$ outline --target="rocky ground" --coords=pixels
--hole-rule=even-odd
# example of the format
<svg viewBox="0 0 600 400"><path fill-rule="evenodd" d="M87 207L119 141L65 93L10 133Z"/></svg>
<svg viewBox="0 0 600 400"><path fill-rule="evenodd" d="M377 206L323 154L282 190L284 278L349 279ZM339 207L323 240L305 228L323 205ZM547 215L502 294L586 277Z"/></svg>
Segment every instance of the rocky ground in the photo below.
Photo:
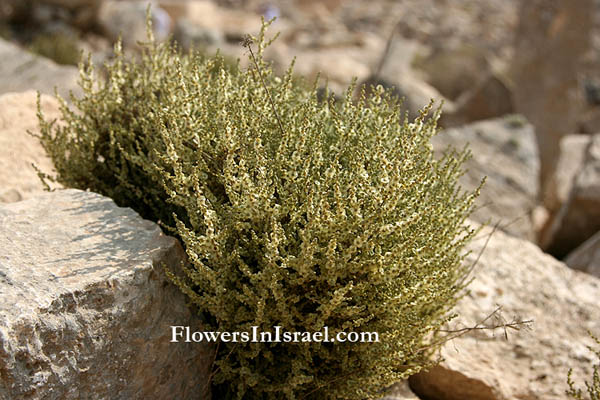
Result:
<svg viewBox="0 0 600 400"><path fill-rule="evenodd" d="M370 0L287 0L275 1L241 0L188 1L164 0L153 2L154 34L165 39L171 35L182 48L198 47L210 53L219 49L230 57L247 57L240 41L246 33L257 33L262 17L278 17L270 31L282 33L266 54L281 72L296 58L295 72L312 80L318 73L336 93L342 93L353 79L394 87L405 99L405 107L413 115L433 98L443 102L442 131L433 141L437 149L469 143L473 154L462 182L466 188L477 186L484 175L488 177L473 219L479 223L497 224L498 229L478 262L470 294L458 307L463 326L474 325L501 304L505 318L533 319L532 329L509 333L508 340L499 332L464 336L446 345L442 352L446 360L432 371L418 375L389 395L387 399L565 399L566 373L571 366L579 383L589 377L594 360L586 345L591 344L586 329L600 335L600 83L600 3L589 0L532 0L528 5L517 0ZM145 2L97 0L4 0L0 5L0 204L0 226L0 231L24 229L36 215L43 215L44 202L55 202L68 214L69 204L86 204L81 213L95 219L98 208L117 209L105 200L71 191L39 198L43 188L31 163L49 173L53 167L33 135L37 130L35 89L43 93L41 105L48 117L58 116L58 103L48 95L78 93L76 64L80 50L88 51L98 67L111 58L112 44L121 34L126 50L134 55L136 42L145 39ZM0 253L0 342L6 352L0 352L0 371L10 367L25 344L4 339L40 319L33 314L24 319L9 317L8 299L2 286L26 279L26 274L6 277L6 255ZM77 380L77 368L55 372L66 365L48 360L51 354L37 347L28 355L51 390L54 379ZM27 391L16 392L0 385L0 397L12 393L27 399ZM120 304L105 296L103 300L114 315ZM0 236L0 249L14 246L13 238ZM38 383L10 375L20 388ZM88 321L90 306L82 305L78 321ZM31 258L30 264L60 261L59 247L55 260ZM473 244L474 255L486 241L485 236ZM129 277L115 277L118 285L129 285ZM45 219L42 228L53 233L52 221ZM99 272L85 279L105 280ZM75 352L74 359L89 357L87 353ZM65 217L74 230L84 228ZM184 398L191 388L178 386ZM98 387L96 381L86 381L89 388ZM139 335L152 335L150 326ZM43 333L51 336L53 328L46 327ZM87 292L85 285L72 289ZM29 341L42 340L34 334Z"/></svg>

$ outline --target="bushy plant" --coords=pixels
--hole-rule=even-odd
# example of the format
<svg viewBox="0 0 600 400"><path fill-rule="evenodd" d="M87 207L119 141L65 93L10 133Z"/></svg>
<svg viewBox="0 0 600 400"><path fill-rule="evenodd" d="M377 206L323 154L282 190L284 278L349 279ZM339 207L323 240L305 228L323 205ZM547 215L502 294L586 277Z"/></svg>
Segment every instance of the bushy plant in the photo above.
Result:
<svg viewBox="0 0 600 400"><path fill-rule="evenodd" d="M56 180L68 186L100 192L154 220L159 220L182 240L190 261L183 276L168 274L203 314L206 330L251 331L253 325L270 332L276 325L289 332L317 332L328 326L331 337L340 331L378 332L379 343L219 343L213 380L216 399L358 399L378 397L386 386L432 364L429 358L436 330L447 321L465 282L464 246L475 232L464 225L477 193L462 192L456 183L468 152L449 151L435 158L430 143L439 113L429 107L412 123L380 87L370 100L352 101L352 86L342 101L319 101L317 86L298 85L290 70L278 77L263 58L266 25L253 41L259 47L250 54L254 67L225 69L220 58L204 58L194 53L181 57L170 45L152 40L143 45L143 55L137 60L125 60L118 45L106 82L98 82L89 63L81 66L84 97L72 100L75 110L62 101L62 124L47 123L40 112L41 141L56 165Z"/></svg>
<svg viewBox="0 0 600 400"><path fill-rule="evenodd" d="M600 400L600 362L598 365L594 365L593 370L592 378L591 382L585 382L587 394L589 400ZM578 400L584 400L584 392L580 389L575 387L575 383L572 379L572 370L569 370L567 382L569 386L569 390L567 390L567 395L572 398ZM590 351L594 352L598 359L600 361L600 347L595 349L588 347ZM600 339L592 335L591 336L598 346L600 346Z"/></svg>

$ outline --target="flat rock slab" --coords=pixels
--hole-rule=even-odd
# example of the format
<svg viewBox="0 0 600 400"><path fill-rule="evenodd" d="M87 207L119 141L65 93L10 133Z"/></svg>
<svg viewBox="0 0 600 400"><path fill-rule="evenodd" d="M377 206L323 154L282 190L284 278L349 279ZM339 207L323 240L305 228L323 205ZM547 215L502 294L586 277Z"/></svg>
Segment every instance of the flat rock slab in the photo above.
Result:
<svg viewBox="0 0 600 400"><path fill-rule="evenodd" d="M187 308L183 294L165 278L162 262L175 269L184 258L184 252L176 240L163 234L157 225L143 219L130 209L117 207L112 200L97 194L69 189L44 194L28 200L0 205L0 399L192 399L203 398L213 352L202 343L170 343L171 325L183 325L201 331L197 317Z"/></svg>
<svg viewBox="0 0 600 400"><path fill-rule="evenodd" d="M484 330L462 336L444 345L441 354L446 360L429 372L418 374L410 378L411 388L421 398L443 400L512 400L516 399L539 400L566 400L567 376L569 368L573 368L573 379L580 387L592 378L592 367L598 360L586 346L595 346L587 331L600 335L600 279L571 269L563 263L544 253L534 244L496 231L493 235L474 270L474 280L469 287L470 294L461 299L455 310L460 317L450 325L452 330L473 326L482 320L500 305L503 319L491 318L485 325L492 325L515 320L534 320L529 328L518 332L511 329L504 330L488 331ZM475 261L490 229L485 229L471 245L473 252L466 260L471 263Z"/></svg>

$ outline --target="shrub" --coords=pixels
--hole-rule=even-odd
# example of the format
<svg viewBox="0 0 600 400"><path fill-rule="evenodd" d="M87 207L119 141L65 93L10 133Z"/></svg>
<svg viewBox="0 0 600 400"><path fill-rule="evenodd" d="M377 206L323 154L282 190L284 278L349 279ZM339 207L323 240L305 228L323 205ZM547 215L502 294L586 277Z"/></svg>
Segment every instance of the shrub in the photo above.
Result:
<svg viewBox="0 0 600 400"><path fill-rule="evenodd" d="M114 198L118 205L132 207L147 219L159 220L182 240L190 261L184 275L168 274L203 314L206 330L250 331L253 325L267 332L280 325L285 331L316 332L327 326L331 336L341 331L378 332L379 343L219 343L213 379L215 398L260 399L359 399L380 396L382 388L429 365L437 329L451 317L449 313L463 289L467 270L463 264L464 246L475 232L464 225L477 193L464 193L456 184L468 152L449 150L436 159L430 143L440 113L428 106L419 118L409 123L400 109L380 87L371 99L353 102L351 86L342 101L320 101L316 81L312 88L297 83L290 68L284 76L277 76L263 58L266 23L258 36L253 68L224 69L221 57L204 58L195 53L181 57L172 46L149 39L139 60L125 60L118 45L106 82L97 82L90 64L81 64L83 98L72 99L75 110L62 101L62 125L45 121L40 111L41 141L57 167L55 179L67 186L96 191Z"/></svg>
<svg viewBox="0 0 600 400"><path fill-rule="evenodd" d="M592 382L585 382L586 389L588 396L589 400L600 400L600 364L593 366ZM567 395L574 399L579 400L584 400L584 395L582 390L575 388L575 384L571 378L572 370L569 370L567 382L569 386L569 390L567 390ZM592 347L588 347L590 351L594 352L600 362L600 348L595 350ZM592 339L596 342L597 345L600 345L600 339L592 335L591 334Z"/></svg>

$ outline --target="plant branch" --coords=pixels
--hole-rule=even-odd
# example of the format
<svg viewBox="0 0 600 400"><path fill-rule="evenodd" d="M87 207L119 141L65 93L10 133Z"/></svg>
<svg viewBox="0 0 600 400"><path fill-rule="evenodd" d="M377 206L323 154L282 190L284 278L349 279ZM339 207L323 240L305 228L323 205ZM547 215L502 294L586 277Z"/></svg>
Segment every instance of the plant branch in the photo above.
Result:
<svg viewBox="0 0 600 400"><path fill-rule="evenodd" d="M284 131L282 122L276 108L274 101L270 92L266 84L262 75L262 71L260 66L256 58L251 46L253 41L252 37L248 34L243 41L243 46L247 48L250 52L251 58L257 70L261 83L267 94L268 98L282 135L284 135Z"/></svg>
<svg viewBox="0 0 600 400"><path fill-rule="evenodd" d="M417 353L425 351L434 347L436 347L471 332L481 330L494 330L502 328L504 332L505 339L508 340L507 328L513 329L519 331L521 326L526 326L534 322L533 320L515 321L517 320L508 323L504 322L490 325L484 325L488 320L494 316L499 316L499 313L502 307L499 306L482 320L474 325L475 326L451 330L446 330L440 329L439 332L449 333L440 340L423 347L417 350Z"/></svg>

